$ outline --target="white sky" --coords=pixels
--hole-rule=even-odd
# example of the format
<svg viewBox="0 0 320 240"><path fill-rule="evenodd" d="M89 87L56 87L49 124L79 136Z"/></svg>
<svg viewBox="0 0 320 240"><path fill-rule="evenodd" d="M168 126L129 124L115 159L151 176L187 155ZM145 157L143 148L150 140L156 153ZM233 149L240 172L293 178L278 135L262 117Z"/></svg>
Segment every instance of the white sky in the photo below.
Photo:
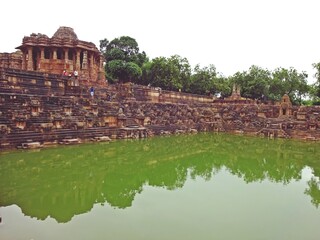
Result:
<svg viewBox="0 0 320 240"><path fill-rule="evenodd" d="M159 1L145 0L56 0L52 1L38 0L9 0L0 2L1 11L0 18L1 33L0 42L0 52L13 52L22 42L22 38L33 33L41 33L51 37L60 26L67 26L73 28L79 39L95 43L99 49L99 40L106 38L110 41L117 37L124 36L129 36L136 39L141 50L146 52L150 59L161 56L168 57L177 54L188 59L192 67L199 63L202 67L213 63L219 72L226 76L232 75L238 71L248 70L252 64L272 70L278 67L293 67L300 71L306 71L309 75L309 82L314 82L312 63L320 62L320 36L319 31L320 15L320 0L163 0Z"/></svg>

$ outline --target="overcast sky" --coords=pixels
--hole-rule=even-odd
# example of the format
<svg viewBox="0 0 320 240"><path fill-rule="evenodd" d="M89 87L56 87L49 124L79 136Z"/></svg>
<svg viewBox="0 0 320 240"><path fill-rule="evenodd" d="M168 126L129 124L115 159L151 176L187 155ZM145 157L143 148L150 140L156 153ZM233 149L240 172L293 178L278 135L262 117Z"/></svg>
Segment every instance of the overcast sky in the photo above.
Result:
<svg viewBox="0 0 320 240"><path fill-rule="evenodd" d="M213 63L219 72L226 76L232 75L236 72L248 70L251 65L256 65L273 71L277 67L293 67L300 71L306 71L309 75L309 82L314 82L313 75L312 63L320 62L320 0L314 0L163 0L159 1L145 0L56 0L52 1L38 0L9 0L0 2L1 9L0 20L1 27L0 52L12 52L21 44L23 36L28 36L32 33L41 33L51 37L60 26L67 26L73 28L79 39L95 43L99 49L99 40L106 38L110 40L122 36L129 36L137 40L140 50L146 52L150 59L161 56L168 57L177 54L188 59L192 67L198 64L203 67Z"/></svg>

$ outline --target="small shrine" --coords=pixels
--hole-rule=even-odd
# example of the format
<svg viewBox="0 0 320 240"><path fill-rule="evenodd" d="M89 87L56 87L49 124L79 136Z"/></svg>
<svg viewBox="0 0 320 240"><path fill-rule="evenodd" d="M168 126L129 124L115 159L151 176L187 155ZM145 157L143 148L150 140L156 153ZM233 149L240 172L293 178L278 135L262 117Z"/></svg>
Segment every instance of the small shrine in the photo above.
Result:
<svg viewBox="0 0 320 240"><path fill-rule="evenodd" d="M292 104L288 95L286 93L282 98L281 100L279 112L279 117L288 117L292 115Z"/></svg>
<svg viewBox="0 0 320 240"><path fill-rule="evenodd" d="M227 99L232 100L241 100L240 87L241 86L239 86L235 84L234 83L232 93L230 97Z"/></svg>

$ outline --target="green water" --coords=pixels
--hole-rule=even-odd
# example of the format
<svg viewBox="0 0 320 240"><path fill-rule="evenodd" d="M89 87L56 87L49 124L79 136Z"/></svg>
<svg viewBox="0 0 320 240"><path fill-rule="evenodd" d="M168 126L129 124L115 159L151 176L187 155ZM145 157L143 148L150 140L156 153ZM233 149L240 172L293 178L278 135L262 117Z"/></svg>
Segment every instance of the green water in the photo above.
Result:
<svg viewBox="0 0 320 240"><path fill-rule="evenodd" d="M248 240L267 239L295 239L320 240L320 154L319 143L288 140L276 140L219 134L199 134L185 136L157 137L152 139L71 146L37 150L0 153L0 239L10 240L67 239L111 239L115 240L146 239L243 239Z"/></svg>

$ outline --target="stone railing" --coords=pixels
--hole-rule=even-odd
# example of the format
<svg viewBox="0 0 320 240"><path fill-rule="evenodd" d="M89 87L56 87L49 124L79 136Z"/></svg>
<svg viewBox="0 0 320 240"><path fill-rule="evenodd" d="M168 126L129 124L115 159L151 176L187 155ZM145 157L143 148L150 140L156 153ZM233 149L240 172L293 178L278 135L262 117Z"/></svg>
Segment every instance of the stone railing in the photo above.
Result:
<svg viewBox="0 0 320 240"><path fill-rule="evenodd" d="M70 79L69 77L58 74L54 74L38 72L22 70L6 68L0 68L0 88L1 92L7 92L24 94L47 95L45 96L52 95L56 96L59 95L81 95L79 84L74 84L72 83L74 79Z"/></svg>
<svg viewBox="0 0 320 240"><path fill-rule="evenodd" d="M209 96L193 94L188 93L178 92L163 90L160 88L150 87L139 85L134 85L132 86L133 92L133 96L136 100L141 101L161 102L174 103L188 103L192 102L199 103L212 103L214 99L213 97Z"/></svg>

